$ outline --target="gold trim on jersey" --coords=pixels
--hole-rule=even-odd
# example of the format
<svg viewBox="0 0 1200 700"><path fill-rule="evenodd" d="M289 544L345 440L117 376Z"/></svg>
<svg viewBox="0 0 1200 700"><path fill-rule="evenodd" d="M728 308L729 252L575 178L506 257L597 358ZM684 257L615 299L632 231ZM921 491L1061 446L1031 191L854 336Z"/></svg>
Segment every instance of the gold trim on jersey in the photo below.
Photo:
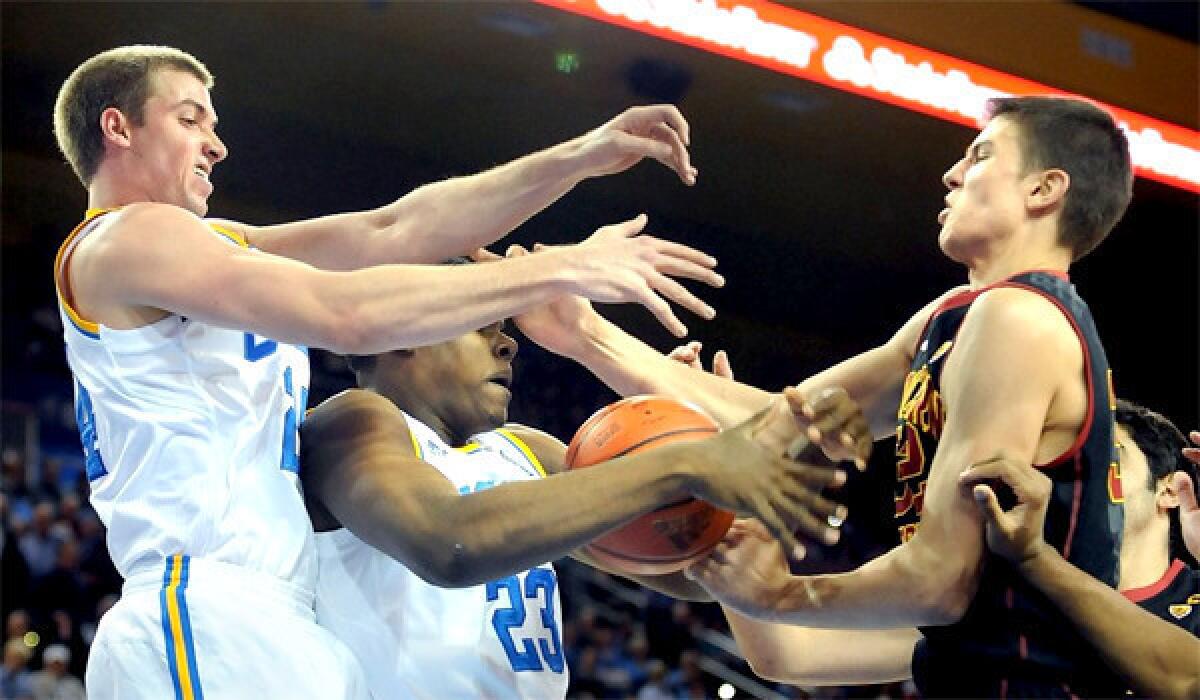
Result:
<svg viewBox="0 0 1200 700"><path fill-rule="evenodd" d="M77 241L78 234L97 217L115 210L117 208L90 208L85 212L85 217L66 237L56 253L54 265L54 277L56 293L60 305L65 311L72 324L82 333L87 336L95 339L99 339L99 324L83 318L67 300L64 294L60 283L63 277L62 263L68 251Z"/></svg>
<svg viewBox="0 0 1200 700"><path fill-rule="evenodd" d="M54 265L54 276L56 292L60 304L75 327L86 336L95 339L99 339L99 324L83 317L66 299L61 287L60 281L63 277L62 263L69 250L78 242L77 237L80 232L97 217L121 209L119 207L111 208L90 208L86 210L84 220L77 225L64 240L56 254ZM205 221L204 223L214 232L243 248L249 248L249 243L243 236L225 226Z"/></svg>
<svg viewBox="0 0 1200 700"><path fill-rule="evenodd" d="M532 450L519 438L515 434L508 430L503 428L499 428L494 431L507 439L523 453L529 462L533 465L540 475L544 478L548 476L547 472Z"/></svg>
<svg viewBox="0 0 1200 700"><path fill-rule="evenodd" d="M244 237L227 227L206 221L205 223L215 232L229 239L243 248L250 248L249 243Z"/></svg>

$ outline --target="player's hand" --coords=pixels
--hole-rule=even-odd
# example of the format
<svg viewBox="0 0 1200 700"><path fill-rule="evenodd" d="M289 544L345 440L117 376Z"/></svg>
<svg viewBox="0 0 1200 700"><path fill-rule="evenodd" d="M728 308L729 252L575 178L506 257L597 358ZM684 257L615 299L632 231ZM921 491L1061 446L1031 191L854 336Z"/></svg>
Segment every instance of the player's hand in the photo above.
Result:
<svg viewBox="0 0 1200 700"><path fill-rule="evenodd" d="M865 470L873 445L873 437L869 425L858 404L842 388L827 388L812 396L805 397L797 388L791 387L784 390L784 395L790 406L796 423L812 444L819 446L826 456L835 461L852 460L860 471Z"/></svg>
<svg viewBox="0 0 1200 700"><path fill-rule="evenodd" d="M512 320L519 330L534 343L551 352L564 357L575 358L586 343L588 329L600 318L588 299L572 294L565 294L544 305L536 307L516 316ZM505 257L511 258L524 256L532 254L521 245L509 245ZM500 256L484 252L478 259L499 260Z"/></svg>
<svg viewBox="0 0 1200 700"><path fill-rule="evenodd" d="M987 546L993 552L1016 564L1031 560L1049 546L1043 538L1044 523L1052 487L1050 479L1029 464L999 455L968 466L959 476L959 487L973 499L984 518ZM1004 484L1015 495L1016 505L1006 511L1001 508L995 489Z"/></svg>
<svg viewBox="0 0 1200 700"><path fill-rule="evenodd" d="M762 410L744 422L708 440L696 443L692 456L696 469L688 488L695 496L743 516L757 518L791 551L803 551L794 534L797 530L814 539L830 544L837 542L839 531L828 523L844 520L847 514L845 507L822 496L823 489L841 486L846 480L845 472L830 466L811 464L790 459L785 453L794 435L793 421L789 409L781 399L775 399Z"/></svg>
<svg viewBox="0 0 1200 700"><path fill-rule="evenodd" d="M1188 473L1179 469L1172 475L1170 484L1179 501L1179 517L1183 539L1186 547L1193 557L1200 558L1200 504L1198 504L1196 486ZM1197 441L1198 433L1192 432L1193 441Z"/></svg>
<svg viewBox="0 0 1200 700"><path fill-rule="evenodd" d="M702 342L698 341L691 341L674 349L666 356L670 359L698 370L703 371L703 365L701 359ZM711 373L722 378L733 380L733 374L728 356L724 349L715 353L712 360Z"/></svg>
<svg viewBox="0 0 1200 700"><path fill-rule="evenodd" d="M622 172L647 157L654 158L676 172L685 184L694 185L699 171L692 166L687 148L690 142L689 125L677 108L672 105L653 105L630 108L608 122L580 138L581 155L591 175L604 175Z"/></svg>
<svg viewBox="0 0 1200 700"><path fill-rule="evenodd" d="M715 311L672 277L680 277L700 281L715 287L723 286L725 280L714 271L715 259L691 247L641 234L647 220L644 214L631 220L601 228L580 244L547 248L535 254L557 257L563 265L569 292L599 302L611 303L636 302L646 306L668 330L679 337L687 335L687 327L675 316L668 299L705 319L715 317Z"/></svg>
<svg viewBox="0 0 1200 700"><path fill-rule="evenodd" d="M1192 445L1183 449L1183 453L1184 457L1194 464L1200 467L1200 431L1192 430L1189 435Z"/></svg>
<svg viewBox="0 0 1200 700"><path fill-rule="evenodd" d="M791 576L782 546L760 522L753 520L736 520L723 540L704 558L685 569L685 575L700 584L719 602L743 614L769 619Z"/></svg>

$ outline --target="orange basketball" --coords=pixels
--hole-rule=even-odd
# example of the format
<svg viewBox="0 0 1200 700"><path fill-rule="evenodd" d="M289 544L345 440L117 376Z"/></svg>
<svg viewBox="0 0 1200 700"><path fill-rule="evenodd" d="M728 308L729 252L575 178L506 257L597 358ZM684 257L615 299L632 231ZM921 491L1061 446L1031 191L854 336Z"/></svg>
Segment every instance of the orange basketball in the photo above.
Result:
<svg viewBox="0 0 1200 700"><path fill-rule="evenodd" d="M665 505L605 534L586 546L587 553L603 564L630 574L663 574L678 571L707 554L724 536L735 515L703 501L689 498ZM625 455L672 443L703 439L720 431L717 423L694 405L659 396L637 396L624 399L599 410L581 426L570 443L566 457L568 468L582 468Z"/></svg>

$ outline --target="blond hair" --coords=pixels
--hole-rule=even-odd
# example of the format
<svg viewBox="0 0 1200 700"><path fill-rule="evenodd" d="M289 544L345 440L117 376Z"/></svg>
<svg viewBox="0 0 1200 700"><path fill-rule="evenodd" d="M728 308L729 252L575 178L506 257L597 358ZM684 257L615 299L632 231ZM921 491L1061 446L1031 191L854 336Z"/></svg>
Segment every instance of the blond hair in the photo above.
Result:
<svg viewBox="0 0 1200 700"><path fill-rule="evenodd" d="M60 89L54 106L54 132L60 149L77 176L86 187L95 174L104 154L103 136L100 127L100 115L109 107L117 108L139 126L143 123L145 103L151 92L153 76L160 70L169 69L190 73L211 89L214 83L213 77L203 63L184 51L166 46L132 45L112 49L91 57L72 72Z"/></svg>

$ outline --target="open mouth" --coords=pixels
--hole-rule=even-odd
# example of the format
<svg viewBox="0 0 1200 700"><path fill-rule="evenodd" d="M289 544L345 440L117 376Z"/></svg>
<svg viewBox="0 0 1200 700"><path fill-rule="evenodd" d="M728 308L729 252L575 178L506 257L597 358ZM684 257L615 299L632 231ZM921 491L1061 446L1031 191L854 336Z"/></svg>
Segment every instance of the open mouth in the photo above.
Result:
<svg viewBox="0 0 1200 700"><path fill-rule="evenodd" d="M501 386L507 390L511 391L513 380L511 372L503 373L490 377L487 381L488 383L492 383Z"/></svg>

